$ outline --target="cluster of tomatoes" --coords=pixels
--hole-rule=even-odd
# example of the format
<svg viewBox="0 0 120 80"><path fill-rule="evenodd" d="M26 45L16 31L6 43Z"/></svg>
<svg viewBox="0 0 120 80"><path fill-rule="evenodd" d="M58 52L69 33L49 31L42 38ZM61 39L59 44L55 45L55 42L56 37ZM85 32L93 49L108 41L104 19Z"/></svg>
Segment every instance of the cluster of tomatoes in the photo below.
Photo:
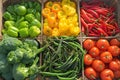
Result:
<svg viewBox="0 0 120 80"><path fill-rule="evenodd" d="M113 40L113 38L109 40L107 39L100 39L96 40L90 39L86 39L83 43L83 47L87 50L87 54L85 54L84 59L85 68L84 72L86 77L90 80L94 80L98 79L105 80L114 80L112 79L118 80L116 79L120 78L120 57L119 59L120 55L120 43L118 39L114 38Z"/></svg>

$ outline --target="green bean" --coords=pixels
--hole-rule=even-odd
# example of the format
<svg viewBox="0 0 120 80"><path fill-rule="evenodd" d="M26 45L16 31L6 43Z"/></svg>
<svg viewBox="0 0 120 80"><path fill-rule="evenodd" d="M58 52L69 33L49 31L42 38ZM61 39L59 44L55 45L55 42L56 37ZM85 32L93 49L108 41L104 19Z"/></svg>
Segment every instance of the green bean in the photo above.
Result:
<svg viewBox="0 0 120 80"><path fill-rule="evenodd" d="M42 75L47 76L65 76L70 74L76 71L72 70L70 71L68 71L64 73L59 73L47 72L40 72Z"/></svg>
<svg viewBox="0 0 120 80"><path fill-rule="evenodd" d="M71 78L65 77L63 77L57 76L59 80L76 80L76 76L70 77Z"/></svg>

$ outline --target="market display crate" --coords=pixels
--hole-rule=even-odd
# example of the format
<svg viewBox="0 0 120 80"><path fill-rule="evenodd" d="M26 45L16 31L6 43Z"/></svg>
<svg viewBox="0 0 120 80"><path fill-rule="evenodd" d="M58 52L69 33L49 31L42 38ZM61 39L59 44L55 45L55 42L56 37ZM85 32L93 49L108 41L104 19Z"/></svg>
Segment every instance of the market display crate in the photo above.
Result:
<svg viewBox="0 0 120 80"><path fill-rule="evenodd" d="M119 24L120 26L119 18L120 20L119 11L120 13L119 9L120 11L119 4L119 0L96 0L98 1L94 0L80 0L80 17L81 29L82 35L80 36L85 37L102 37L100 36L104 37L115 36L115 35L120 33Z"/></svg>
<svg viewBox="0 0 120 80"><path fill-rule="evenodd" d="M119 73L120 65L119 67L120 54L119 50L120 46L120 39L117 35L117 37L102 38L98 37L100 38L96 37L97 38L93 37L95 38L91 37L85 38L82 39L82 44L83 48L87 51L86 52L84 55L84 66L82 74L83 72L83 80L88 80L92 79L99 80L106 80L107 78L107 77L112 79L113 80L118 80L120 77ZM107 75L111 74L110 75L111 75L111 77L105 76ZM112 63L118 64L116 66ZM106 71L110 72L110 73L106 73ZM93 77L89 75L91 75L92 73ZM117 66L117 68L115 67Z"/></svg>
<svg viewBox="0 0 120 80"><path fill-rule="evenodd" d="M1 27L1 36L5 33L6 35L6 33L10 36L20 38L36 38L41 36L41 21L42 23L41 19L42 21L41 17L41 13L42 5L41 0L30 0L32 1L26 0L22 1L18 0L2 0L1 7L1 15L2 19L1 22L2 20Z"/></svg>
<svg viewBox="0 0 120 80"><path fill-rule="evenodd" d="M79 0L67 0L69 1L65 0L43 0L42 15L43 15L42 18L43 19L42 22L43 20L42 25L42 35L46 37L57 36L80 36L80 31L79 16ZM64 7L64 4L68 4L66 5Z"/></svg>

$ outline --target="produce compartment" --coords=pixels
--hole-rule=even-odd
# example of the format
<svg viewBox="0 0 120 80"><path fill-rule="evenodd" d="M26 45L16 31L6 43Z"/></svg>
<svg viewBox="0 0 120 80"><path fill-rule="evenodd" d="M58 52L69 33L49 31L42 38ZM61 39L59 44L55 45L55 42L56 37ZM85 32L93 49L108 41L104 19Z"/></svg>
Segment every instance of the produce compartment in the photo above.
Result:
<svg viewBox="0 0 120 80"><path fill-rule="evenodd" d="M43 8L42 10L43 20L42 24L43 22L42 32L43 36L49 37L54 36L79 36L80 32L79 19L79 13L78 15L79 11L78 10L79 6L77 5L79 5L78 2L80 1L76 0L43 0Z"/></svg>
<svg viewBox="0 0 120 80"><path fill-rule="evenodd" d="M3 36L3 34L8 34L10 36L20 38L36 38L42 34L40 34L41 32L41 9L42 5L40 4L42 4L40 0L22 0L24 1L16 0L2 0L2 16L1 14L2 18L2 28L1 32Z"/></svg>
<svg viewBox="0 0 120 80"><path fill-rule="evenodd" d="M82 63L83 65L82 61L82 57L84 53L84 50L82 48L81 44L80 44L78 39L75 37L69 37L64 36L60 37L49 37L43 40L43 42L42 46L47 46L45 50L42 53L42 62L41 71L40 73L42 77L42 80L64 80L62 79L71 80L77 80L82 79Z"/></svg>
<svg viewBox="0 0 120 80"><path fill-rule="evenodd" d="M84 49L86 50L86 54L84 56L84 61L83 59L84 63L83 76L84 79L82 80L93 80L91 79L98 80L107 80L105 79L110 78L112 80L118 80L120 77L120 73L119 75L120 71L120 39L119 37L107 38L99 38L101 37L97 38L98 37L94 38L83 38L82 44L83 48ZM109 77L107 76L110 75Z"/></svg>
<svg viewBox="0 0 120 80"><path fill-rule="evenodd" d="M119 4L120 6L119 1L120 0L96 0L98 1L94 0L81 0L80 3L80 18L81 28L82 36L85 37L106 37L115 36L115 35L120 33L120 29L119 25L120 25L119 21L120 17L119 15L120 11Z"/></svg>

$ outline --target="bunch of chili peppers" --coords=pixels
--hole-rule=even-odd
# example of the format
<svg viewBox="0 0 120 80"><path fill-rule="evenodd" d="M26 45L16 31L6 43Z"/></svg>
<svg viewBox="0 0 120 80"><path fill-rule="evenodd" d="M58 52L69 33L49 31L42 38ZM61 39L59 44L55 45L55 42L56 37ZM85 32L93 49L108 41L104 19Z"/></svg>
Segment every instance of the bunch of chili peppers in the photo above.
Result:
<svg viewBox="0 0 120 80"><path fill-rule="evenodd" d="M85 35L90 36L98 37L101 36L114 36L116 34L120 32L120 28L118 26L117 22L115 18L115 8L111 6L112 7L110 7L103 2L99 0L93 0L89 2L81 2L80 15L81 17L80 18L81 22L82 30L83 31Z"/></svg>

